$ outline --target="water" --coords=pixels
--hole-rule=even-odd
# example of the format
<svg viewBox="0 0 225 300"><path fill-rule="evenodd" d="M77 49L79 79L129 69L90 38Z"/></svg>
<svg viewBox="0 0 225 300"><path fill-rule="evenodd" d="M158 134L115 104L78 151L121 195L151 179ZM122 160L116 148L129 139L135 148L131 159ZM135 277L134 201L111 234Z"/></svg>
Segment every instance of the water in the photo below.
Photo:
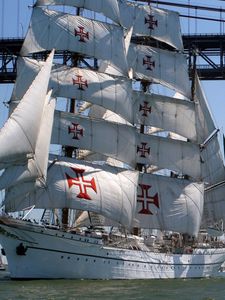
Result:
<svg viewBox="0 0 225 300"><path fill-rule="evenodd" d="M225 300L225 278L220 279L215 279L169 280L110 280L106 281L96 280L41 280L19 281L13 281L9 279L0 279L0 300L22 300L24 299L35 300L98 300L102 299L107 300L137 300L141 299L152 300L160 300L158 299L173 300Z"/></svg>

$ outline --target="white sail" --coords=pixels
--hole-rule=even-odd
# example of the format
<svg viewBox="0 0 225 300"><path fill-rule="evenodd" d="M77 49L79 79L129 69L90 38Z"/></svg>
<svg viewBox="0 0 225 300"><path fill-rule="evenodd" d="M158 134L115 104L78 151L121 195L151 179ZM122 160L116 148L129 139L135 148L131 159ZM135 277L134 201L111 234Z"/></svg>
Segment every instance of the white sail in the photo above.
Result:
<svg viewBox="0 0 225 300"><path fill-rule="evenodd" d="M23 210L30 206L23 205L25 198L30 194L28 193L34 192L37 188L38 187L42 186L43 183L35 179L27 182L26 181L13 185L7 189L5 191L5 196L4 200L2 204L5 205L5 211L8 212L14 212Z"/></svg>
<svg viewBox="0 0 225 300"><path fill-rule="evenodd" d="M137 205L136 218L139 222L139 226L142 228L156 229L186 233L192 236L197 236L200 226L201 219L203 211L204 191L203 185L185 180L170 178L165 176L146 174L140 174L137 195Z"/></svg>
<svg viewBox="0 0 225 300"><path fill-rule="evenodd" d="M146 46L140 45L135 45L131 43L128 54L128 63L131 68L133 68L133 74L134 78L159 83L177 91L184 95L188 98L190 98L190 89L189 82L188 69L186 60L185 56L181 53L158 49L153 47Z"/></svg>
<svg viewBox="0 0 225 300"><path fill-rule="evenodd" d="M29 157L33 157L35 154L35 150L41 125L42 117L45 104L49 78L54 54L54 50L52 52L41 70L24 96L18 107L13 112L0 132L0 169L5 168L13 163L24 163Z"/></svg>
<svg viewBox="0 0 225 300"><path fill-rule="evenodd" d="M57 112L56 110L51 143L56 144L72 146L97 152L117 159L121 161L125 162L134 167L136 162L135 160L136 152L136 141L135 128L131 126L127 126L122 124L113 123L98 119L92 119L80 116L62 112Z"/></svg>
<svg viewBox="0 0 225 300"><path fill-rule="evenodd" d="M65 161L58 161L49 167L47 185L44 189L40 187L33 193L17 206L17 200L15 204L12 198L4 201L8 211L11 211L11 207L18 210L33 205L37 208L64 208L64 207L95 212L103 215L128 227L130 226L135 212L136 204L136 192L138 176L138 172L115 168L108 166L101 166L88 163L82 163L78 161L68 159Z"/></svg>
<svg viewBox="0 0 225 300"><path fill-rule="evenodd" d="M161 129L165 131L171 131L179 134L193 141L197 141L197 138L195 122L195 106L194 102L182 100L175 98L154 94L145 93L137 91L133 91L133 97L135 104L133 108L135 113L134 120L134 124L141 124L149 126L153 126Z"/></svg>
<svg viewBox="0 0 225 300"><path fill-rule="evenodd" d="M181 134L189 139L194 141L197 140L195 126L195 106L194 102L175 99L161 95L145 93L131 90L131 81L121 77L113 77L106 74L89 70L59 65L53 65L49 85L53 90L53 96L58 97L76 98L80 100L89 101L90 103L99 105L121 116L127 121L133 124L141 124L153 126ZM18 58L17 65L17 70L18 76L13 91L10 103L11 110L21 98L28 86L29 82L27 79L28 74L31 81L43 63L29 58Z"/></svg>
<svg viewBox="0 0 225 300"><path fill-rule="evenodd" d="M179 50L183 49L182 37L181 34L179 18L179 13L160 9L152 7L149 5L138 5L134 3L126 1L118 1L120 10L120 14L121 22L124 27L129 28L133 26L133 36L144 36L151 37L155 39L163 42ZM176 31L173 29L176 28Z"/></svg>
<svg viewBox="0 0 225 300"><path fill-rule="evenodd" d="M204 217L202 221L202 225L204 226L208 225L212 225L221 221L225 222L225 182L222 182L222 183L209 188L210 189L206 189L205 193L204 212Z"/></svg>
<svg viewBox="0 0 225 300"><path fill-rule="evenodd" d="M217 136L217 134L215 134L206 144L203 148L201 152L202 164L201 163L202 169L202 178L206 184L211 185L225 180L225 172L222 155L220 147Z"/></svg>
<svg viewBox="0 0 225 300"><path fill-rule="evenodd" d="M195 74L195 87L196 85L195 94L196 122L196 128L198 139L198 141L201 145L202 174L202 179L206 184L211 185L225 180L225 174L222 154L220 148L218 137L218 133L212 116L203 91L201 85L199 78L197 74Z"/></svg>
<svg viewBox="0 0 225 300"><path fill-rule="evenodd" d="M14 185L24 182L33 181L38 179L44 182L46 179L47 174L48 158L51 136L55 105L55 99L50 100L51 91L49 92L46 98L43 111L40 127L39 133L37 138L37 142L35 147L33 155L27 161L13 165L8 166L0 177L0 189L6 189ZM23 100L19 103L18 110L23 102ZM31 102L34 100L30 97ZM24 115L24 119L27 117Z"/></svg>
<svg viewBox="0 0 225 300"><path fill-rule="evenodd" d="M59 5L74 6L79 8L83 8L99 13L101 13L112 20L118 24L120 24L120 16L119 9L117 1L113 0L61 0L37 0L36 5L38 6L55 5Z"/></svg>
<svg viewBox="0 0 225 300"><path fill-rule="evenodd" d="M133 122L133 111L132 90L132 81L125 78L119 77L113 77L103 73L74 67L70 67L63 65L56 64L53 65L49 84L49 88L53 89L53 96L58 97L74 98L77 99L90 102L106 108L122 116L129 122ZM29 85L29 80L27 80L27 75L31 81L35 76L43 63L30 58L18 58L17 63L17 70L18 76L13 91L10 104L13 108L22 97Z"/></svg>
<svg viewBox="0 0 225 300"><path fill-rule="evenodd" d="M100 153L115 158L128 164L133 167L138 163L147 164L152 164L162 168L168 168L183 174L186 174L194 178L200 178L200 157L198 145L188 142L173 140L158 136L152 136L145 134L140 134L136 131L135 127L127 125L110 122L103 120L92 119L62 112L56 112L53 128L52 139L53 144L67 145Z"/></svg>
<svg viewBox="0 0 225 300"><path fill-rule="evenodd" d="M50 50L54 48L58 50L66 50L75 52L83 55L87 57L94 57L100 59L113 66L119 75L127 75L128 73L127 62L125 54L124 35L123 29L119 26L91 20L82 17L36 7L33 11L29 28L22 47L20 55L25 56L32 53Z"/></svg>
<svg viewBox="0 0 225 300"><path fill-rule="evenodd" d="M203 143L215 130L216 128L206 100L203 89L202 89L200 81L198 76L196 73L195 82L195 92L196 112L196 130L198 135L198 139L199 143Z"/></svg>
<svg viewBox="0 0 225 300"><path fill-rule="evenodd" d="M162 169L166 168L174 171L180 174L187 175L195 179L195 180L199 180L201 176L201 166L200 159L199 146L198 145L180 140L175 140L160 136L150 136L146 134L139 134L136 141L137 145L136 152L136 159L138 163L145 164L149 164L149 163Z"/></svg>

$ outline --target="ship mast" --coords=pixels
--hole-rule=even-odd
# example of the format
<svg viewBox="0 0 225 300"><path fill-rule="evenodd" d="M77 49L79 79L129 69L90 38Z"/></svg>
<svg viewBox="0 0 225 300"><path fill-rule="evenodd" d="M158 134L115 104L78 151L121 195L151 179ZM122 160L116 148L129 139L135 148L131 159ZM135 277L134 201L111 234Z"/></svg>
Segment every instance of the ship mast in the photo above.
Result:
<svg viewBox="0 0 225 300"><path fill-rule="evenodd" d="M67 208L63 208L62 211L62 227L66 230L67 226L68 228L69 216L69 209ZM75 155L76 157L75 150L76 152L76 148L71 146L65 146L64 149L64 153L66 157L71 157L71 158ZM73 67L77 67L80 57L75 53L73 54L71 54L71 62L72 62L71 66ZM71 113L75 113L76 111L76 99L71 97L69 107L69 112ZM77 8L76 11L76 15L79 16L80 14L80 8Z"/></svg>

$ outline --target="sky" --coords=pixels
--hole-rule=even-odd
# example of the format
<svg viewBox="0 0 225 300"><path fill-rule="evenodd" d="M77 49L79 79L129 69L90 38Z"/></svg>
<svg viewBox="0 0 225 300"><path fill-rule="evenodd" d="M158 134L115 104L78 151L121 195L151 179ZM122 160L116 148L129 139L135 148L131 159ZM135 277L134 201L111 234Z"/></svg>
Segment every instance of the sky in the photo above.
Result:
<svg viewBox="0 0 225 300"><path fill-rule="evenodd" d="M30 7L34 2L34 0L0 0L0 37L6 38L11 37L23 37L26 33L28 26L32 9ZM223 81L202 81L206 96L209 102L209 106L217 126L220 130L225 132L225 80ZM225 34L225 23L219 22L202 21L194 19L181 18L181 28L183 33L212 34L210 33L219 34ZM6 102L10 99L12 89L12 85L0 84L0 125L1 127L7 117L7 110L4 104ZM225 13L210 12L191 9L182 9L174 7L159 5L159 8L163 8L177 10L182 14L205 17L210 16L211 18L224 19L225 21ZM165 0L163 1L197 5L215 7L225 9L225 1L215 0L181 0L177 1L173 0Z"/></svg>

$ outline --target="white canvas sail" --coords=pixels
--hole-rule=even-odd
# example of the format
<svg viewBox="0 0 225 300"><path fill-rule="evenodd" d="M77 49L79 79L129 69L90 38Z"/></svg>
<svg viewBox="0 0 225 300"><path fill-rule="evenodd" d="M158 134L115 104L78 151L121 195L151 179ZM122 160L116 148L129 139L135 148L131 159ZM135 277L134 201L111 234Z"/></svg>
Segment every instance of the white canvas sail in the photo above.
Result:
<svg viewBox="0 0 225 300"><path fill-rule="evenodd" d="M135 113L134 120L134 124L141 124L149 126L153 126L161 129L165 131L171 131L179 134L193 141L197 141L197 136L195 122L195 105L193 102L165 96L161 95L145 93L137 91L133 91L133 97L135 104L133 108Z"/></svg>
<svg viewBox="0 0 225 300"><path fill-rule="evenodd" d="M58 97L74 98L80 100L89 102L106 108L122 116L129 122L133 122L132 81L122 77L113 77L106 74L90 70L73 67L69 67L64 65L54 64L52 68L49 84L49 88L53 89L53 96ZM18 58L17 63L17 70L18 76L13 91L10 104L11 110L22 97L29 85L29 80L27 80L27 75L31 81L32 79L44 63L30 58Z"/></svg>
<svg viewBox="0 0 225 300"><path fill-rule="evenodd" d="M225 222L225 182L222 182L222 183L206 189L205 193L204 212L204 217L202 221L202 226L206 227L208 225L213 225L221 221Z"/></svg>
<svg viewBox="0 0 225 300"><path fill-rule="evenodd" d="M119 115L132 124L141 124L153 126L164 129L166 131L170 131L178 133L194 141L197 139L195 125L195 106L194 102L175 99L161 95L138 92L131 89L131 80L120 77L113 77L106 74L89 70L59 65L53 65L49 85L53 90L53 96L58 97L74 98L99 105ZM19 58L17 62L17 70L18 76L13 91L10 103L11 111L22 97L29 84L27 77L28 74L31 81L43 63L29 58Z"/></svg>
<svg viewBox="0 0 225 300"><path fill-rule="evenodd" d="M137 195L137 208L135 217L139 222L140 228L157 229L162 230L173 231L182 233L186 233L192 236L197 236L200 226L201 219L203 211L204 191L203 185L185 180L170 178L165 176L146 174L140 174Z"/></svg>
<svg viewBox="0 0 225 300"><path fill-rule="evenodd" d="M124 117L128 122L148 125L152 125L182 134L192 140L196 139L194 115L194 106L193 102L175 100L170 97L160 95L137 92L131 92L131 81L124 78L113 77L103 73L77 68L73 68L66 66L58 65L54 65L52 69L49 87L53 88L53 96L70 98L75 97L76 99L89 101L94 104L100 105ZM21 98L28 84L27 75L29 71L29 78L33 78L40 67L43 63L29 58L19 58L17 64L18 76L11 99L11 105ZM135 101L135 106L132 105Z"/></svg>
<svg viewBox="0 0 225 300"><path fill-rule="evenodd" d="M200 81L198 76L196 73L195 78L195 92L196 112L196 130L198 134L198 139L199 143L203 143L216 129L216 127L208 105L206 99L203 89L202 89Z"/></svg>
<svg viewBox="0 0 225 300"><path fill-rule="evenodd" d="M124 35L123 29L119 26L91 20L81 17L37 7L33 9L30 25L21 50L21 55L25 56L32 53L50 50L54 48L58 50L66 50L75 52L83 55L87 57L94 57L102 60L113 67L117 71L118 75L127 75L128 73L127 62L125 54Z"/></svg>
<svg viewBox="0 0 225 300"><path fill-rule="evenodd" d="M5 204L8 211L14 208L18 210L33 205L37 208L70 208L95 212L103 215L128 227L130 226L135 212L136 204L136 192L138 176L138 172L115 168L108 166L101 166L88 163L83 163L73 160L67 159L64 161L57 161L49 168L47 186L44 188L39 187L36 192L32 193L18 205L17 199L6 197ZM11 193L14 191L11 188Z"/></svg>
<svg viewBox="0 0 225 300"><path fill-rule="evenodd" d="M133 27L133 36L144 36L151 37L155 39L163 42L179 50L183 49L182 37L181 34L179 18L179 14L175 12L160 9L152 7L149 5L138 5L138 4L126 1L118 1L119 5L121 22L124 27L128 28ZM173 29L176 28L176 30Z"/></svg>
<svg viewBox="0 0 225 300"><path fill-rule="evenodd" d="M136 45L131 43L128 54L128 62L129 66L133 69L133 74L134 78L147 81L159 83L177 91L184 95L188 98L190 98L190 88L187 63L185 56L181 53L174 52L160 49L152 47L140 45Z"/></svg>
<svg viewBox="0 0 225 300"><path fill-rule="evenodd" d="M29 182L38 179L44 182L46 181L48 161L48 157L51 137L52 127L54 114L55 104L55 99L50 100L51 92L49 92L46 98L45 102L38 135L36 145L33 154L27 161L8 166L0 177L0 189L7 189L11 186L19 184L23 182ZM23 98L18 106L18 110L23 102ZM30 98L31 103L34 98ZM24 115L24 119L27 117Z"/></svg>
<svg viewBox="0 0 225 300"><path fill-rule="evenodd" d="M220 148L218 137L218 133L216 129L215 123L212 116L203 91L201 85L199 78L197 74L195 74L195 97L196 121L196 125L197 139L201 146L202 173L202 179L206 184L211 185L225 180L225 174L222 154Z"/></svg>
<svg viewBox="0 0 225 300"><path fill-rule="evenodd" d="M138 134L136 142L137 143L136 156L137 162L143 164L151 164L161 169L167 168L176 172L180 174L187 175L191 177L196 180L199 180L201 175L201 166L200 159L199 146L195 144L188 142L166 138L161 136L150 136L146 134Z"/></svg>
<svg viewBox="0 0 225 300"><path fill-rule="evenodd" d="M203 148L201 152L202 164L201 163L202 169L202 178L207 185L212 185L220 182L225 180L225 172L222 155L220 147L218 140L217 134L215 134L206 144L204 148Z"/></svg>
<svg viewBox="0 0 225 300"><path fill-rule="evenodd" d="M40 128L45 104L49 78L54 54L54 50L52 52L41 70L33 82L20 103L19 107L16 108L0 132L0 169L4 168L15 163L23 163L30 157L34 157Z"/></svg>
<svg viewBox="0 0 225 300"><path fill-rule="evenodd" d="M112 20L118 24L120 24L120 16L118 2L114 0L63 0L37 0L36 4L37 6L56 5L60 5L73 6L81 8L83 8L99 13L101 13Z"/></svg>
<svg viewBox="0 0 225 300"><path fill-rule="evenodd" d="M56 111L52 135L52 144L56 144L72 146L100 153L117 159L121 161L125 162L134 167L135 165L136 141L135 128L131 126L126 126L126 125L108 122L100 119L92 119L80 116Z"/></svg>
<svg viewBox="0 0 225 300"><path fill-rule="evenodd" d="M198 145L183 141L168 139L164 137L156 136L152 136L145 134L139 134L133 126L109 122L103 120L91 119L62 112L56 112L53 128L52 139L53 144L67 145L100 153L118 159L134 167L136 163L148 164L152 164L162 168L168 168L183 174L186 174L194 178L200 178L200 157Z"/></svg>
<svg viewBox="0 0 225 300"><path fill-rule="evenodd" d="M193 235L197 235L199 229L203 206L203 185L184 180L176 179L158 175L142 174L139 177L137 194L136 217L141 228L168 230L172 230ZM81 164L77 162L72 163L68 162L58 162L50 167L48 179L47 188L38 188L35 193L31 193L29 197L19 197L18 186L11 188L6 195L5 205L8 211L12 211L28 207L35 204L38 207L52 208L52 206L61 207L68 205L84 210L91 210L91 204L94 205L92 196L96 194L93 188L94 185L92 179L95 179L96 172L102 172L102 167L98 170L99 166L95 170L90 171L86 177L79 173L80 168L86 172L87 164ZM131 183L126 183L133 180L133 172L126 171L128 176L124 180L120 182L120 187L125 188L128 192L128 187L131 188ZM113 176L104 174L104 184L107 188L116 186L107 183L112 181ZM110 196L110 205L117 205L121 208L124 204L118 205L118 199L114 201L114 195ZM112 220L118 222L118 216L106 215ZM126 196L126 200L132 194L130 189ZM99 176L97 181L101 187L102 182ZM79 195L82 188L84 193L81 198ZM76 172L72 169L74 166L79 167ZM104 212L99 210L93 210L104 215ZM105 201L105 190L101 198ZM70 187L68 181L72 179ZM132 188L132 193L137 190ZM86 204L85 208L81 203ZM118 196L116 191L115 197ZM102 204L103 207L107 204ZM89 197L92 199L85 199Z"/></svg>

